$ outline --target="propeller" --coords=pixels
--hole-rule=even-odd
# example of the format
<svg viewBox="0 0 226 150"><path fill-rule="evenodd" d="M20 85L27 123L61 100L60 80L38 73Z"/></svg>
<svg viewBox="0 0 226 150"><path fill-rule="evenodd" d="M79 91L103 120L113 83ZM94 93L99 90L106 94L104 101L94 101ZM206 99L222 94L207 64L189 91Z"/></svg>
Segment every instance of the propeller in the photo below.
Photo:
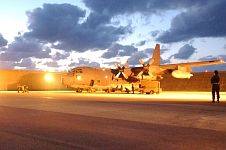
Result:
<svg viewBox="0 0 226 150"><path fill-rule="evenodd" d="M143 80L143 75L149 75L149 66L152 64L146 64L143 59L140 59L139 61L142 66L142 70L141 71L138 75L138 77L142 78Z"/></svg>
<svg viewBox="0 0 226 150"><path fill-rule="evenodd" d="M127 68L129 68L128 61L123 65L121 65L118 63L115 64L116 68L115 71L116 69L117 73L115 77L115 79L124 78L122 79L126 79L129 77L124 73L124 69Z"/></svg>

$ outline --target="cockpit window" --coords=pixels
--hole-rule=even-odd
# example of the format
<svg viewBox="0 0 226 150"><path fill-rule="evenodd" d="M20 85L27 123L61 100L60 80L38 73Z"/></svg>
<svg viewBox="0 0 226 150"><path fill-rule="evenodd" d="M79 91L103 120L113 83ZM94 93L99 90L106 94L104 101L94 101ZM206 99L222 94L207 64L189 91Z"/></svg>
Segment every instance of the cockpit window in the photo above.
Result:
<svg viewBox="0 0 226 150"><path fill-rule="evenodd" d="M78 68L74 71L77 73L83 73L81 68Z"/></svg>
<svg viewBox="0 0 226 150"><path fill-rule="evenodd" d="M69 71L68 72L69 77L70 76L74 76L76 72L77 73L83 73L81 68L74 68Z"/></svg>

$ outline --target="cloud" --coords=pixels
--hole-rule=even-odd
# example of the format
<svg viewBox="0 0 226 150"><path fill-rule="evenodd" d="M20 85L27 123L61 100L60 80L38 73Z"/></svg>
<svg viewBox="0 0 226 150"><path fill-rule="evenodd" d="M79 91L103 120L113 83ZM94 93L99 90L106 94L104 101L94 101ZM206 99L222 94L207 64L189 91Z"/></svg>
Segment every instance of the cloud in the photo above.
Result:
<svg viewBox="0 0 226 150"><path fill-rule="evenodd" d="M215 56L210 55L203 57L198 60L204 61L218 59L224 59L222 60L226 61L226 55L221 55Z"/></svg>
<svg viewBox="0 0 226 150"><path fill-rule="evenodd" d="M170 57L174 56L174 58L181 59L188 59L191 55L195 53L196 49L196 47L195 49L192 45L186 44L180 48L178 52L178 53L175 54Z"/></svg>
<svg viewBox="0 0 226 150"><path fill-rule="evenodd" d="M57 52L52 56L53 59L57 61L58 60L65 59L69 57L70 55L70 53L68 52L61 53Z"/></svg>
<svg viewBox="0 0 226 150"><path fill-rule="evenodd" d="M80 52L86 51L90 49L105 49L110 46L113 42L117 41L121 36L131 32L131 28L129 26L123 27L122 26L116 27L106 24L109 21L103 21L108 18L106 18L102 15L92 13L88 16L86 20L82 22L79 20L84 19L86 12L78 7L70 4L44 4L42 8L37 8L27 13L29 26L28 25L29 32L25 33L24 36L32 38L39 39L40 41L52 43L54 48L70 51L73 50Z"/></svg>
<svg viewBox="0 0 226 150"><path fill-rule="evenodd" d="M197 5L203 5L209 1L197 0L188 1L186 0L169 0L171 1L163 0L138 0L140 1L134 0L115 0L111 1L107 0L92 0L94 1L87 0L83 0L83 1L87 7L91 9L91 11L92 11L99 14L111 17L121 14L129 14L138 12L143 13L149 13L147 14L161 12L165 10L170 10L180 8L184 8L191 7Z"/></svg>
<svg viewBox="0 0 226 150"><path fill-rule="evenodd" d="M148 58L148 55L143 51L139 51L134 53L133 53L129 59L128 58L128 63L131 65L138 65L139 64L139 60L142 59Z"/></svg>
<svg viewBox="0 0 226 150"><path fill-rule="evenodd" d="M198 60L203 61L211 60L216 59L218 58L215 56L209 55L204 57L203 57Z"/></svg>
<svg viewBox="0 0 226 150"><path fill-rule="evenodd" d="M132 54L128 60L129 64L132 65L136 65L140 64L139 61L140 59L144 59L151 58L153 53L154 48L147 48L141 51L137 51ZM170 49L168 49L162 45L160 51L161 54L160 55L164 53L169 50ZM169 63L169 62L168 58L167 60L163 60L161 57L161 63Z"/></svg>
<svg viewBox="0 0 226 150"><path fill-rule="evenodd" d="M67 32L73 30L71 29L76 29L75 27L79 25L78 22L80 18L85 16L85 11L82 10L78 7L73 5L67 4L43 4L43 8L37 8L32 11L27 11L28 21L29 24L28 28L31 32L26 33L26 35L38 38L43 40L55 42L54 41L59 38L59 39L64 35L69 33Z"/></svg>
<svg viewBox="0 0 226 150"><path fill-rule="evenodd" d="M1 61L0 59L0 69L14 69L14 63L10 61Z"/></svg>
<svg viewBox="0 0 226 150"><path fill-rule="evenodd" d="M26 67L25 68L30 70L31 69L36 69L36 64L30 59L32 58L23 58L21 62L18 62L14 63L14 66L22 67Z"/></svg>
<svg viewBox="0 0 226 150"><path fill-rule="evenodd" d="M69 67L75 68L76 67L81 66L96 67L100 67L100 64L96 62L92 62L88 60L87 60L84 58L80 58L78 63L74 62L69 65Z"/></svg>
<svg viewBox="0 0 226 150"><path fill-rule="evenodd" d="M26 39L22 37L16 37L14 41L8 45L8 48L3 48L4 52L0 54L0 60L3 61L19 61L24 58L34 57L37 58L50 58L49 52L50 54L51 50L47 47L43 46L39 41L32 39Z"/></svg>
<svg viewBox="0 0 226 150"><path fill-rule="evenodd" d="M160 32L159 30L154 30L156 31L151 31L150 33L152 37L156 37Z"/></svg>
<svg viewBox="0 0 226 150"><path fill-rule="evenodd" d="M111 17L107 15L97 13L93 12L87 17L86 23L85 21L85 26L89 27L90 28L98 28L100 26L104 26L104 25L109 23L111 19Z"/></svg>
<svg viewBox="0 0 226 150"><path fill-rule="evenodd" d="M83 52L89 50L102 50L107 49L107 52L103 54L103 58L110 58L118 56L136 56L130 59L132 63L139 63L136 58L138 56L146 58L150 56L151 49L138 52L136 48L132 46L114 44L121 38L133 32L130 25L120 26L120 24L111 24L112 18L135 13L141 13L144 15L158 14L170 10L183 10L183 12L176 16L171 23L171 28L161 34L157 30L149 33L154 37L158 37L157 40L166 43L187 40L196 37L221 37L225 36L225 20L223 14L225 14L225 1L221 0L217 1L205 0L193 0L189 1L185 0L173 0L169 1L165 0L115 0L111 1L107 0L97 0L93 1L87 0L83 0L85 4L90 10L90 14L87 16L86 11L76 6L69 4L44 4L43 6L27 12L28 20L28 32L25 33L20 37L6 47L7 43L0 33L0 47L3 46L1 49L0 60L20 62L31 57L42 58L51 58L55 61L62 59L66 59L71 51ZM191 50L181 50L174 56L182 59L189 58L195 50L189 49ZM51 47L67 51L67 53L57 53L52 57L49 55ZM91 62L83 59L80 63L95 65ZM141 41L135 46L142 46L146 41ZM48 43L52 46L49 48L43 45Z"/></svg>
<svg viewBox="0 0 226 150"><path fill-rule="evenodd" d="M208 71L215 71L213 70L225 71L226 69L226 64L222 64L218 65L207 66L201 67L194 67L192 70L196 72L203 72L207 70ZM216 59L221 58L225 60L226 60L226 55L220 55L216 57L217 56L208 55L210 56L203 57L198 60L203 61L212 60Z"/></svg>
<svg viewBox="0 0 226 150"><path fill-rule="evenodd" d="M144 50L145 54L147 54L148 58L151 58L152 57L154 48L148 48ZM169 49L164 46L165 45L161 45L160 54L161 55L169 50ZM162 59L162 57L160 57L160 64L163 64L170 63L170 59L169 58L167 59ZM150 59L147 61L148 62Z"/></svg>
<svg viewBox="0 0 226 150"><path fill-rule="evenodd" d="M226 43L223 48L226 50Z"/></svg>
<svg viewBox="0 0 226 150"><path fill-rule="evenodd" d="M27 12L28 20L28 32L23 34L23 38L31 44L34 39L33 46L39 53L35 54L32 52L28 52L28 43L22 41L21 44L25 46L26 52L21 48L16 52L9 49L0 56L4 60L16 60L18 61L24 58L32 57L43 58L43 54L49 57L49 50L47 49L43 51L40 50L39 46L43 48L43 44L48 43L54 48L70 51L72 50L82 52L92 49L92 50L99 49L110 49L102 57L109 58L119 56L128 56L137 51L136 48L119 46L111 47L113 42L114 43L127 34L132 32L131 26L116 26L111 25L111 20L113 16L124 14L140 12L149 15L167 10L173 9L188 8L196 6L201 6L207 3L200 0L196 1L174 0L170 1L156 0L151 1L147 0L135 1L137 0L127 0L123 1L117 0L113 1L99 0L92 1L84 0L86 6L91 9L91 13L86 18L86 11L76 6L69 4L43 4L43 6ZM52 58L57 60L66 58L69 54L57 54ZM15 47L18 45L16 40L12 45ZM145 44L145 41L140 41L139 45ZM126 50L113 50L118 48L123 48ZM34 44L39 42L42 43L36 45Z"/></svg>
<svg viewBox="0 0 226 150"><path fill-rule="evenodd" d="M125 1L117 0L112 1L104 0L94 0L96 1L83 0L86 6L91 9L91 12L86 19L86 11L76 6L69 4L45 4L41 7L35 9L31 11L27 12L28 20L28 29L29 31L24 34L24 37L28 39L37 39L41 41L41 42L52 43L54 48L56 48L70 51L71 50L75 50L81 52L83 52L89 49L104 49L108 48L111 44L115 42L122 36L128 33L131 33L131 26L118 26L118 27L110 25L111 18L116 15L139 12L146 14L150 14L172 9L189 8L195 6L204 6L207 2L199 0L195 1L177 0L168 1L162 0L143 0L139 1L135 0L123 0Z"/></svg>
<svg viewBox="0 0 226 150"><path fill-rule="evenodd" d="M137 46L141 46L145 45L146 41L144 40L139 42L135 45Z"/></svg>
<svg viewBox="0 0 226 150"><path fill-rule="evenodd" d="M160 59L160 64L170 64L171 62L169 58L168 59L164 59L160 58L161 60Z"/></svg>
<svg viewBox="0 0 226 150"><path fill-rule="evenodd" d="M200 37L225 37L226 35L226 27L225 29L226 23L225 15L226 13L226 1L224 0L219 0L217 1L212 1L205 5L202 5L198 7L193 7L182 13L178 15L172 20L170 29L169 30L162 33L156 40L165 43L178 42Z"/></svg>
<svg viewBox="0 0 226 150"><path fill-rule="evenodd" d="M147 48L145 50L144 48L144 52L149 56L153 56L152 55L154 48ZM162 54L168 51L170 49L167 48L163 45L161 45L160 52Z"/></svg>
<svg viewBox="0 0 226 150"><path fill-rule="evenodd" d="M8 42L5 38L4 40L4 38L0 32L0 47L6 46Z"/></svg>
<svg viewBox="0 0 226 150"><path fill-rule="evenodd" d="M121 45L116 43L112 45L110 45L112 46L108 48L107 52L103 53L102 57L105 58L121 57L122 56L129 56L138 50L138 49L133 46L127 45Z"/></svg>
<svg viewBox="0 0 226 150"><path fill-rule="evenodd" d="M56 61L49 61L51 62L47 62L43 65L46 65L48 67L56 67L54 68L59 67L58 62Z"/></svg>
<svg viewBox="0 0 226 150"><path fill-rule="evenodd" d="M181 13L179 16L181 15L182 17L177 17L180 19L175 19L173 20L177 20L172 22L171 29L167 31L160 35L160 32L159 30L151 31L150 33L155 39L159 34L160 36L156 40L163 43L167 43L171 41L173 41L177 39L180 39L180 35L179 32L175 37L171 37L175 34L170 34L172 29L172 31L176 30L178 32L181 30L183 30L183 24L181 24L181 29L179 24L178 26L177 24L181 19L182 21L183 14L188 14L197 8L201 8L204 7L203 10L211 4L213 4L213 1L209 0L173 0L122 0L110 0L112 1L106 0L92 0L94 1L87 0L83 0L83 1L87 7L91 10L91 14L89 18L91 20L96 20L94 26L98 26L98 24L108 23L109 24L111 23L111 19L115 17L116 18L121 16L122 15L129 15L133 14L138 13L149 16L154 15L152 14L158 15L170 10L186 11L186 13ZM225 16L221 16L226 13L223 13L215 11L216 12L220 14L221 13L220 17L217 18L222 18ZM191 17L195 17L195 14L201 12L196 12L191 15ZM191 34L191 32L190 31L186 32L185 35L181 35L182 36L187 36L186 33ZM199 17L196 17L197 19L194 21L199 21ZM207 22L207 27L205 28L208 28L208 24ZM222 1L224 0L220 0L218 1ZM204 18L203 21L205 21ZM120 24L120 22L117 23ZM220 30L222 29L217 29ZM192 31L195 32L197 31Z"/></svg>

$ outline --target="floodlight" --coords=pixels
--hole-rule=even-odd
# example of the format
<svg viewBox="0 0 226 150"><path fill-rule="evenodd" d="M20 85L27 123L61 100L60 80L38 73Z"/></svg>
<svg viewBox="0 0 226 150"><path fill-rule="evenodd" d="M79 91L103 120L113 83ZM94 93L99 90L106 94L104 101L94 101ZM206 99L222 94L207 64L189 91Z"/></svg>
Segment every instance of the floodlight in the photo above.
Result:
<svg viewBox="0 0 226 150"><path fill-rule="evenodd" d="M54 79L53 75L49 73L45 74L44 78L46 82L52 82Z"/></svg>

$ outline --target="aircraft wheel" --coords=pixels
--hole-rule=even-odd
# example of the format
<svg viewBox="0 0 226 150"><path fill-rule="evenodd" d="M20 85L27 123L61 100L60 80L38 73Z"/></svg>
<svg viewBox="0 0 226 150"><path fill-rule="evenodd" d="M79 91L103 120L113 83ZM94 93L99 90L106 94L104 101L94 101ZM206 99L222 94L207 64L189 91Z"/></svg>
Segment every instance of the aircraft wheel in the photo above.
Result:
<svg viewBox="0 0 226 150"><path fill-rule="evenodd" d="M154 94L154 91L152 90L151 89L150 94Z"/></svg>
<svg viewBox="0 0 226 150"><path fill-rule="evenodd" d="M92 89L87 89L87 92L90 93L92 92Z"/></svg>
<svg viewBox="0 0 226 150"><path fill-rule="evenodd" d="M146 94L150 94L150 92L146 92Z"/></svg>
<svg viewBox="0 0 226 150"><path fill-rule="evenodd" d="M80 88L78 88L76 92L81 93L82 93L82 89Z"/></svg>

